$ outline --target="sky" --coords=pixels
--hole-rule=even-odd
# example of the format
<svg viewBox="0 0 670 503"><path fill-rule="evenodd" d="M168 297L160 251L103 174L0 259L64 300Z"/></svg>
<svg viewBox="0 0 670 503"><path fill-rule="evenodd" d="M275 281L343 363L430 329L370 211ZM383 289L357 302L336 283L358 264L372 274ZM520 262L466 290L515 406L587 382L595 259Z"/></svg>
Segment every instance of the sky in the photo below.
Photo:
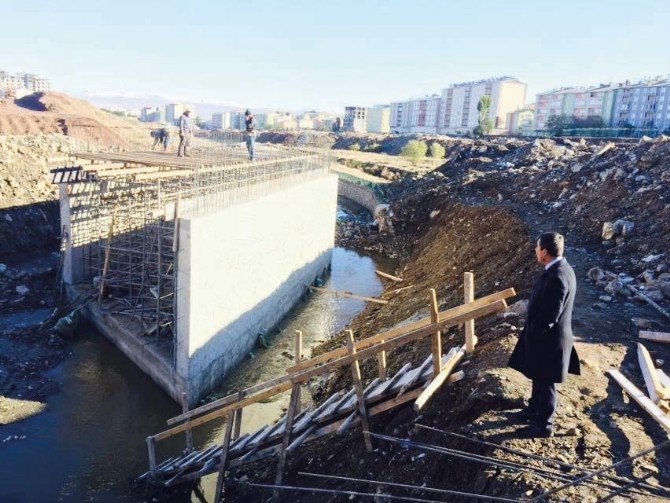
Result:
<svg viewBox="0 0 670 503"><path fill-rule="evenodd" d="M52 88L73 94L158 95L190 102L219 102L253 108L341 110L346 105L370 106L439 92L449 84L506 75L513 76L528 84L527 102L533 102L535 93L569 85L588 85L670 74L670 0L565 0L550 2L504 0L455 1L299 0L186 0L82 1L0 0L0 70L35 73L52 80Z"/></svg>

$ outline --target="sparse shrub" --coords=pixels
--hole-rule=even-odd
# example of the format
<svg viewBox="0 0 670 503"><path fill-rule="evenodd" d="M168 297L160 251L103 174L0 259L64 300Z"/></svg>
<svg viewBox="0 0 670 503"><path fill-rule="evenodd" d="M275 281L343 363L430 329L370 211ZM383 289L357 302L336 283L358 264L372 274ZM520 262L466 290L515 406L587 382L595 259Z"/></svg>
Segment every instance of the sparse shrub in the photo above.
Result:
<svg viewBox="0 0 670 503"><path fill-rule="evenodd" d="M356 151L360 151L361 149L360 145L357 143L352 143L348 148L348 150Z"/></svg>
<svg viewBox="0 0 670 503"><path fill-rule="evenodd" d="M430 144L430 156L436 159L440 159L444 158L446 153L446 149L439 143L436 141Z"/></svg>
<svg viewBox="0 0 670 503"><path fill-rule="evenodd" d="M428 147L426 143L422 141L416 140L411 140L403 148L401 152L402 156L409 158L412 165L416 165L418 161L425 157L428 151Z"/></svg>

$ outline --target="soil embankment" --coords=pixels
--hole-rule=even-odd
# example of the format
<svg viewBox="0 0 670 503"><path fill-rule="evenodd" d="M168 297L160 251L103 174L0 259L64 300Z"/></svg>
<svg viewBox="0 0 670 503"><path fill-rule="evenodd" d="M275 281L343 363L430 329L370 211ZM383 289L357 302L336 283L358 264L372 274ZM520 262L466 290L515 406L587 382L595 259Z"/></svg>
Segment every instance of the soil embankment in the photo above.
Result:
<svg viewBox="0 0 670 503"><path fill-rule="evenodd" d="M633 294L642 292L667 311L669 306L670 204L670 140L664 138L609 145L605 142L495 139L488 140L444 139L447 150L445 163L432 173L405 176L390 186L395 232L394 236L360 235L359 247L390 250L403 260L396 273L415 289L388 296L389 305L370 305L351 326L359 338L428 314L428 288L437 288L440 307L457 305L462 297L462 272L475 271L477 296L512 286L525 300L540 269L534 261L533 238L543 230L558 230L567 237L566 257L576 269L579 290L573 322L583 373L561 386L557 436L552 439L520 440L511 412L521 407L530 392L529 381L505 365L524 321L523 302L504 315L477 322L478 351L463 367L465 379L443 390L418 418L409 405L374 419L371 428L378 433L495 456L508 461L534 464L528 458L417 427L417 423L453 432L472 433L502 445L596 470L666 439L662 429L622 393L604 372L611 367L618 368L644 390L636 355L637 333L642 326L669 332L670 320ZM527 471L520 473L377 441L374 453L366 454L359 429L344 436L327 438L291 455L284 484L370 492L394 492L382 483L366 486L344 481L318 481L298 475L304 471L517 498L533 497L560 483ZM623 466L614 474L624 477L650 475L648 482L670 488L670 454L661 451L634 465ZM555 501L595 501L609 493L603 486L581 485L556 494ZM391 352L387 357L392 370L407 362L420 363L430 349L419 344ZM275 461L251 465L238 474L256 482L273 483ZM349 371L332 373L320 396L351 385ZM646 343L656 364L667 371L670 351L667 345ZM239 486L229 494L233 501L265 497L268 493ZM337 501L343 496L331 496L292 492L291 501ZM445 349L462 342L462 331L454 329L443 335ZM368 381L376 375L376 362L368 361L361 367ZM337 337L320 348L324 350L343 345L343 337ZM660 493L636 496L636 501L658 501ZM395 492L425 499L429 492Z"/></svg>

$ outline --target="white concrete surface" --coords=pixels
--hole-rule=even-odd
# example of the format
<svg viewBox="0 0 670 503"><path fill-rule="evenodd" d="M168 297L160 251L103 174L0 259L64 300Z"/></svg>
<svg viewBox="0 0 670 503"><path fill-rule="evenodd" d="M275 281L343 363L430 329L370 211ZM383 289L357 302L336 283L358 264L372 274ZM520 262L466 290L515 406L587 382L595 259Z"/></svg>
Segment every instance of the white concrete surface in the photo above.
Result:
<svg viewBox="0 0 670 503"><path fill-rule="evenodd" d="M256 346L258 333L273 328L300 297L308 285L329 266L334 240L334 226L337 202L337 176L325 175L254 200L201 215L180 219L177 294L177 372L188 380L190 385L189 395L192 400L213 386Z"/></svg>

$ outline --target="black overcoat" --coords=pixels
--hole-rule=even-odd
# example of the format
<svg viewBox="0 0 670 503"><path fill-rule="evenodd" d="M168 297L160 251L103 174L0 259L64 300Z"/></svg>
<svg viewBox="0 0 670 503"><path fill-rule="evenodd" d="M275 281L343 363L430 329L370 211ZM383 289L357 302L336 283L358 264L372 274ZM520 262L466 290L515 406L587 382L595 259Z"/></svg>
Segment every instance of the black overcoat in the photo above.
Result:
<svg viewBox="0 0 670 503"><path fill-rule="evenodd" d="M580 364L574 345L574 339L571 326L573 306L576 292L576 279L573 269L564 258L545 271L534 286L528 307L527 320L518 342L509 360L509 366L521 372L528 378L558 383L564 382L568 373L580 375Z"/></svg>

